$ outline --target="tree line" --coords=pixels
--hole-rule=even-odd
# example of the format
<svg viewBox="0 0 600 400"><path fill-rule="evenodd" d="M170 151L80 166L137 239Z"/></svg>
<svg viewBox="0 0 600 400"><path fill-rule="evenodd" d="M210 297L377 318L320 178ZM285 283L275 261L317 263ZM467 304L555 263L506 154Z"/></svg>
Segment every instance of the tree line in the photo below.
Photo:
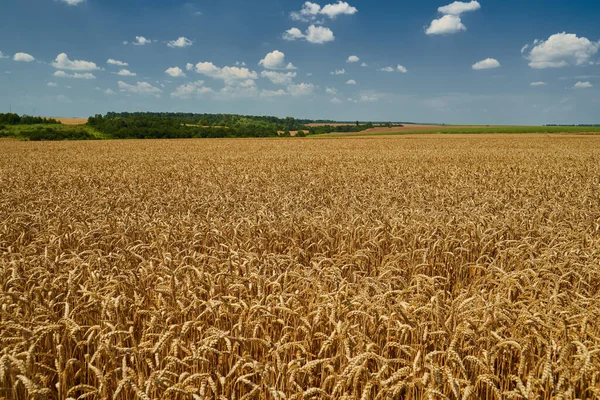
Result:
<svg viewBox="0 0 600 400"><path fill-rule="evenodd" d="M111 112L104 115L96 115L89 118L88 125L107 136L113 138L123 139L131 138L214 138L267 137L278 137L280 132L301 131L310 134L321 134L335 132L358 132L374 127L371 123L355 126L334 126L330 125L313 127L307 125L315 121L296 119L291 117L281 118L270 116L251 116L231 114L212 114L140 112L132 113L119 113Z"/></svg>
<svg viewBox="0 0 600 400"><path fill-rule="evenodd" d="M52 118L36 117L24 115L22 117L15 113L0 113L0 125L27 125L50 124L61 124L60 122Z"/></svg>

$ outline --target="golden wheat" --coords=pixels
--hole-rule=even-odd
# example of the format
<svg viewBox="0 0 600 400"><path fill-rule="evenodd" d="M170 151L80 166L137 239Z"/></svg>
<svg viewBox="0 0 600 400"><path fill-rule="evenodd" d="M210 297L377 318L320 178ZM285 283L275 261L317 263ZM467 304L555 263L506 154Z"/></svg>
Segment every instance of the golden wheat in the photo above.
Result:
<svg viewBox="0 0 600 400"><path fill-rule="evenodd" d="M425 136L400 137L284 140L119 141L84 143L33 143L0 140L0 399L230 399L600 399L600 136Z"/></svg>

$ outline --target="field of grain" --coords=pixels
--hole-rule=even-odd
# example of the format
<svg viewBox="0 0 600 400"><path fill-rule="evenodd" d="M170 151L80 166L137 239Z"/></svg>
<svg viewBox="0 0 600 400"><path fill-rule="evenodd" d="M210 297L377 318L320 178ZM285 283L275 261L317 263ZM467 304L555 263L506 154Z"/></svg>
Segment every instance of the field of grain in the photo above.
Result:
<svg viewBox="0 0 600 400"><path fill-rule="evenodd" d="M394 136L390 137L292 139L56 142L0 141L0 398L7 399L554 399L600 399L600 137L543 135Z"/></svg>
<svg viewBox="0 0 600 400"><path fill-rule="evenodd" d="M62 123L61 124L70 126L83 125L87 123L88 122L88 118L54 118L57 120Z"/></svg>

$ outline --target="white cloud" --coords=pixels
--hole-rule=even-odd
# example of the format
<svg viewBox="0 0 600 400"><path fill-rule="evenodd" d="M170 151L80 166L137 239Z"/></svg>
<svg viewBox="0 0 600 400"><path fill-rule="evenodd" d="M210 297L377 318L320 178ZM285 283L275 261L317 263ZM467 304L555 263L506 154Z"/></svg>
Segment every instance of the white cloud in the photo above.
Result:
<svg viewBox="0 0 600 400"><path fill-rule="evenodd" d="M296 72L281 73L273 71L262 71L261 76L270 80L273 84L284 85L292 84L292 80L297 76Z"/></svg>
<svg viewBox="0 0 600 400"><path fill-rule="evenodd" d="M116 93L111 89L109 88L105 90L104 89L104 93L108 95L112 95Z"/></svg>
<svg viewBox="0 0 600 400"><path fill-rule="evenodd" d="M113 65L120 66L124 67L129 65L128 63L120 61L113 59L108 59L107 62L107 64Z"/></svg>
<svg viewBox="0 0 600 400"><path fill-rule="evenodd" d="M448 5L438 8L438 12L448 15L461 15L462 13L474 11L478 10L482 7L478 1L472 1L468 3L464 2L456 1Z"/></svg>
<svg viewBox="0 0 600 400"><path fill-rule="evenodd" d="M315 19L320 14L321 10L321 5L308 1L304 3L304 4L300 12L292 12L290 15L292 19L299 21L310 21Z"/></svg>
<svg viewBox="0 0 600 400"><path fill-rule="evenodd" d="M182 48L187 47L192 45L193 43L192 41L184 37L180 37L176 40L170 41L167 45L172 48Z"/></svg>
<svg viewBox="0 0 600 400"><path fill-rule="evenodd" d="M31 62L35 61L35 58L29 54L25 53L16 53L13 58L14 61L25 62Z"/></svg>
<svg viewBox="0 0 600 400"><path fill-rule="evenodd" d="M1 50L0 52L0 59L9 58L9 57L3 54Z"/></svg>
<svg viewBox="0 0 600 400"><path fill-rule="evenodd" d="M565 67L569 65L582 65L587 64L594 55L597 54L600 47L600 42L593 42L584 37L578 37L574 34L568 34L564 32L550 36L547 40L538 40L534 41L534 46L527 57L530 62L529 66L535 69L554 68Z"/></svg>
<svg viewBox="0 0 600 400"><path fill-rule="evenodd" d="M361 95L359 101L364 103L367 102L376 102L380 99L377 96L373 95Z"/></svg>
<svg viewBox="0 0 600 400"><path fill-rule="evenodd" d="M527 50L529 48L529 44L524 45L521 49L521 54L524 54Z"/></svg>
<svg viewBox="0 0 600 400"><path fill-rule="evenodd" d="M133 42L134 45L141 46L145 45L153 43L152 42L152 40L150 40L142 36L136 36L136 38L135 42ZM127 44L126 42L123 43Z"/></svg>
<svg viewBox="0 0 600 400"><path fill-rule="evenodd" d="M326 87L326 93L329 94L336 95L338 92L338 90L334 88L332 88Z"/></svg>
<svg viewBox="0 0 600 400"><path fill-rule="evenodd" d="M299 96L306 96L311 94L314 92L315 86L312 84L308 83L299 83L301 84L293 85L288 85L287 89L289 94L294 97Z"/></svg>
<svg viewBox="0 0 600 400"><path fill-rule="evenodd" d="M204 86L204 81L198 79L198 81L179 86L172 94L171 92L171 97L184 98L199 97L208 93L213 93L213 90L211 88Z"/></svg>
<svg viewBox="0 0 600 400"><path fill-rule="evenodd" d="M539 82L534 82L530 83L530 86L536 87L537 86L546 86L547 84L548 83L541 81L537 81Z"/></svg>
<svg viewBox="0 0 600 400"><path fill-rule="evenodd" d="M60 53L56 58L56 59L52 64L56 69L78 71L92 71L101 69L94 63L89 61L75 60L70 60L66 53Z"/></svg>
<svg viewBox="0 0 600 400"><path fill-rule="evenodd" d="M235 85L240 86L247 83L248 80L252 81L258 78L258 73L251 71L247 68L233 67L226 66L222 68L216 66L211 62L201 62L195 65L195 72L212 78L224 81L226 85L231 86Z"/></svg>
<svg viewBox="0 0 600 400"><path fill-rule="evenodd" d="M339 1L335 4L328 4L322 7L318 4L307 1L299 12L292 12L290 15L293 20L308 22L314 21L321 16L326 16L333 19L341 15L352 15L358 12L356 8L348 4L347 2Z"/></svg>
<svg viewBox="0 0 600 400"><path fill-rule="evenodd" d="M186 77L186 75L181 68L177 67L171 67L166 70L165 69L165 73L175 78L182 77Z"/></svg>
<svg viewBox="0 0 600 400"><path fill-rule="evenodd" d="M52 82L48 82L47 85L49 87L56 87L59 85L56 83Z"/></svg>
<svg viewBox="0 0 600 400"><path fill-rule="evenodd" d="M291 28L284 33L283 36L284 39L290 41L304 39L304 35L300 29L296 28Z"/></svg>
<svg viewBox="0 0 600 400"><path fill-rule="evenodd" d="M330 71L330 75L344 75L346 73L345 69L336 69L335 71L331 72Z"/></svg>
<svg viewBox="0 0 600 400"><path fill-rule="evenodd" d="M292 28L287 31L283 34L283 39L290 41L303 39L311 43L318 44L322 44L336 40L335 37L331 29L325 27L312 25L308 27L305 33L303 33L297 28Z"/></svg>
<svg viewBox="0 0 600 400"><path fill-rule="evenodd" d="M122 69L117 73L112 73L120 76L133 77L137 76L137 74L130 71L126 69Z"/></svg>
<svg viewBox="0 0 600 400"><path fill-rule="evenodd" d="M368 67L368 64L365 62L364 61L361 65L361 67Z"/></svg>
<svg viewBox="0 0 600 400"><path fill-rule="evenodd" d="M346 84L351 85L356 85L356 81L351 79L352 80L348 80L346 83Z"/></svg>
<svg viewBox="0 0 600 400"><path fill-rule="evenodd" d="M473 65L472 64L472 69L475 70L481 70L498 68L501 66L499 62L495 59L491 58L486 59L478 62Z"/></svg>
<svg viewBox="0 0 600 400"><path fill-rule="evenodd" d="M336 97L333 98L329 101L334 104L341 104L342 102L343 101Z"/></svg>
<svg viewBox="0 0 600 400"><path fill-rule="evenodd" d="M260 60L259 65L261 65L267 69L286 69L290 70L295 69L294 65L291 63L286 64L285 59L285 53L278 51L280 50L276 50L267 54L264 59ZM245 63L241 64L235 64L238 65L245 65Z"/></svg>
<svg viewBox="0 0 600 400"><path fill-rule="evenodd" d="M187 63L186 66L186 70L189 71L193 71L194 69L194 65L190 63Z"/></svg>
<svg viewBox="0 0 600 400"><path fill-rule="evenodd" d="M259 96L262 97L268 97L266 98L275 97L280 97L288 95L289 94L285 91L281 89L280 89L276 91L267 90L263 90L261 91Z"/></svg>
<svg viewBox="0 0 600 400"><path fill-rule="evenodd" d="M335 40L335 37L332 31L328 28L320 26L310 25L306 33L306 40L311 43L320 44L330 42Z"/></svg>
<svg viewBox="0 0 600 400"><path fill-rule="evenodd" d="M355 63L360 61L360 58L358 56L354 55L350 56L349 56L347 60L347 63Z"/></svg>
<svg viewBox="0 0 600 400"><path fill-rule="evenodd" d="M53 75L53 76L61 78L82 79L89 80L96 79L96 78L93 74L89 73L77 73L69 74L63 71L56 71Z"/></svg>
<svg viewBox="0 0 600 400"><path fill-rule="evenodd" d="M462 31L466 31L466 26L462 22L460 17L455 15L445 15L439 19L434 19L426 31L426 35L438 35L451 34L456 33Z"/></svg>
<svg viewBox="0 0 600 400"><path fill-rule="evenodd" d="M139 82L135 85L131 85L126 83L122 81L119 81L118 84L120 91L125 92L144 95L154 95L159 97L162 92L162 90L153 86L146 82Z"/></svg>
<svg viewBox="0 0 600 400"><path fill-rule="evenodd" d="M63 2L71 6L76 6L84 2L86 0L60 0Z"/></svg>
<svg viewBox="0 0 600 400"><path fill-rule="evenodd" d="M246 63L242 61L243 62L237 61L235 63L236 66L246 66Z"/></svg>
<svg viewBox="0 0 600 400"><path fill-rule="evenodd" d="M394 72L394 68L393 68L389 66L387 67L381 68L380 71L385 72Z"/></svg>
<svg viewBox="0 0 600 400"><path fill-rule="evenodd" d="M578 89L591 88L594 86L588 81L583 82L579 81L574 86L575 89Z"/></svg>
<svg viewBox="0 0 600 400"><path fill-rule="evenodd" d="M397 67L397 70L402 73L406 73L408 72L407 68L402 65L399 64Z"/></svg>
<svg viewBox="0 0 600 400"><path fill-rule="evenodd" d="M320 13L326 15L330 18L333 19L340 15L353 15L358 12L357 8L351 6L345 2L339 1L335 4L330 4L326 5L322 8Z"/></svg>

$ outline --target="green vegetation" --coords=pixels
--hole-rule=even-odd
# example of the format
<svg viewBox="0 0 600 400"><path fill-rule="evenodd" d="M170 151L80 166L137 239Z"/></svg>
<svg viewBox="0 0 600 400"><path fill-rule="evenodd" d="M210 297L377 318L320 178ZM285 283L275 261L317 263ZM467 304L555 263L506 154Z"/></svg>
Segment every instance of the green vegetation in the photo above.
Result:
<svg viewBox="0 0 600 400"><path fill-rule="evenodd" d="M41 124L39 125L16 125L8 126L0 125L0 137L9 138L14 138L22 140L37 141L49 141L72 140L86 140L103 139L105 137L86 125L78 126L70 126L51 124Z"/></svg>
<svg viewBox="0 0 600 400"><path fill-rule="evenodd" d="M50 118L39 117L25 116L27 115L20 116L14 113L0 113L0 125L36 125L40 124L55 125L60 125L60 122L54 119Z"/></svg>

